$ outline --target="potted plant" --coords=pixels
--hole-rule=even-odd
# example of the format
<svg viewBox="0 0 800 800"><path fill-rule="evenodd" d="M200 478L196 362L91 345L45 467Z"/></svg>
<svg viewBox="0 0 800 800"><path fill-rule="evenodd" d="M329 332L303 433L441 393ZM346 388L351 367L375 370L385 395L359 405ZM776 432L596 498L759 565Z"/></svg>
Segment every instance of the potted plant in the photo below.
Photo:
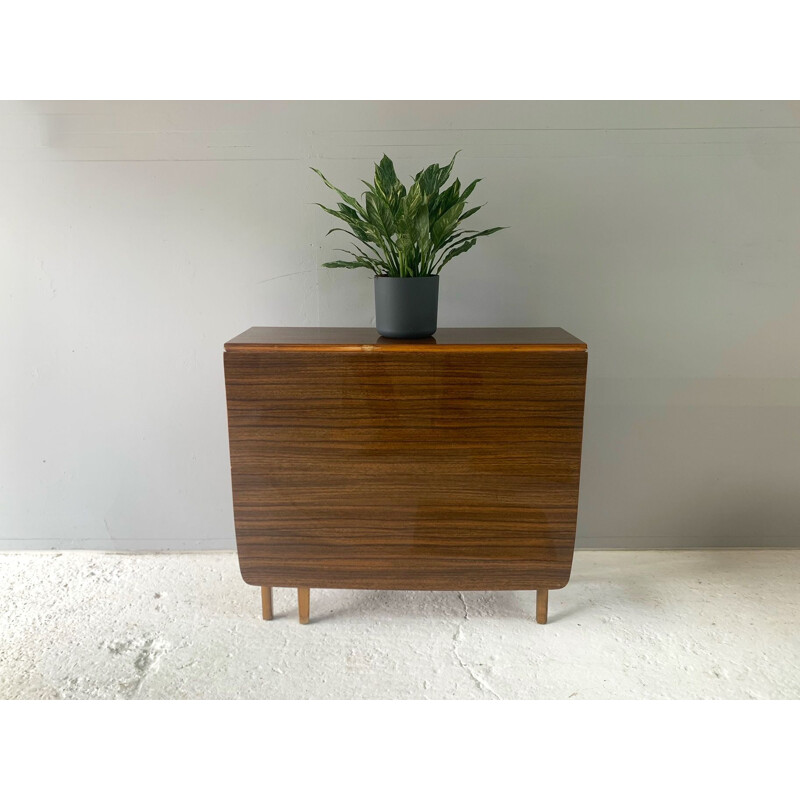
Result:
<svg viewBox="0 0 800 800"><path fill-rule="evenodd" d="M450 260L472 248L479 237L487 236L504 228L498 227L483 230L459 229L460 225L483 206L478 206L465 210L467 199L481 179L474 180L462 191L458 178L445 190L457 153L447 166L431 165L416 174L408 190L396 175L393 163L385 154L375 169L373 184L363 181L368 190L362 194L363 203L332 185L318 169L312 168L341 199L336 209L317 204L327 212L345 223L349 229L338 227L329 230L348 232L359 244L354 244L355 251L345 250L353 259L328 262L322 265L329 268L366 268L374 273L377 330L383 336L395 338L418 338L432 335L437 327L439 273Z"/></svg>

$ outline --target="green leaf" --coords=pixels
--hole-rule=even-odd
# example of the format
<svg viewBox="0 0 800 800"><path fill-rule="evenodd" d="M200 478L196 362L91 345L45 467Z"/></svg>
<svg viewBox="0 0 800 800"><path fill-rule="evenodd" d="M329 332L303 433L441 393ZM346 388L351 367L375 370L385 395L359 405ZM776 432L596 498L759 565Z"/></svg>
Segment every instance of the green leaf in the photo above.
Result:
<svg viewBox="0 0 800 800"><path fill-rule="evenodd" d="M428 250L431 242L430 238L429 219L427 209L422 208L414 218L413 231L420 249L424 251Z"/></svg>
<svg viewBox="0 0 800 800"><path fill-rule="evenodd" d="M341 268L345 269L366 268L374 270L369 264L362 263L355 261L354 262L348 261L334 261L323 263L322 266L326 268Z"/></svg>
<svg viewBox="0 0 800 800"><path fill-rule="evenodd" d="M460 199L464 201L470 196L476 186L482 179L478 178L480 179L476 179L469 184L462 195Z"/></svg>
<svg viewBox="0 0 800 800"><path fill-rule="evenodd" d="M385 199L379 195L368 191L365 195L365 202L367 215L370 222L387 238L393 236L395 232L395 221L394 216L390 207Z"/></svg>
<svg viewBox="0 0 800 800"><path fill-rule="evenodd" d="M443 244L444 240L453 233L463 210L463 204L460 202L450 208L437 220L432 229L432 238L435 245L439 247Z"/></svg>
<svg viewBox="0 0 800 800"><path fill-rule="evenodd" d="M326 177L318 169L311 167L312 171L319 175L320 177L328 187L334 191L349 205L363 212L363 209L356 199L353 197L340 190L328 181Z"/></svg>
<svg viewBox="0 0 800 800"><path fill-rule="evenodd" d="M410 188L407 194L403 199L397 214L402 222L403 227L408 228L415 217L424 204L425 200L419 183L414 183Z"/></svg>
<svg viewBox="0 0 800 800"><path fill-rule="evenodd" d="M331 215L343 221L352 226L359 225L363 225L362 221L358 215L332 209L325 206L319 203L315 203L315 204Z"/></svg>
<svg viewBox="0 0 800 800"><path fill-rule="evenodd" d="M420 188L422 194L427 197L433 195L440 187L438 180L441 169L438 164L432 164L423 171L415 182Z"/></svg>
<svg viewBox="0 0 800 800"><path fill-rule="evenodd" d="M373 251L373 256L379 258L380 256L375 246L367 240L357 235L353 232L342 228L332 228L327 232L326 236L335 231L341 231L351 236L361 243L366 247Z"/></svg>
<svg viewBox="0 0 800 800"><path fill-rule="evenodd" d="M428 208L431 221L431 226L459 201L460 182L457 178L450 187L440 194L433 197L429 202Z"/></svg>
<svg viewBox="0 0 800 800"><path fill-rule="evenodd" d="M338 203L337 205L340 212L346 217L351 220L355 222L360 222L361 218L356 210L349 206L343 203Z"/></svg>
<svg viewBox="0 0 800 800"><path fill-rule="evenodd" d="M463 238L457 240L448 245L447 249L454 247L467 239L477 239L477 238L490 235L504 229L504 227L497 227L478 232L471 232Z"/></svg>
<svg viewBox="0 0 800 800"><path fill-rule="evenodd" d="M459 217L458 221L459 223L466 219L485 206L481 205L480 206L476 206L471 209L467 211Z"/></svg>
<svg viewBox="0 0 800 800"><path fill-rule="evenodd" d="M457 150L454 154L452 158L450 163L445 167L440 170L439 179L439 188L441 188L448 180L452 170L456 157L461 150Z"/></svg>
<svg viewBox="0 0 800 800"><path fill-rule="evenodd" d="M477 238L490 235L506 228L500 227L494 228L475 233L473 232L463 238L457 240L448 245L441 253L445 256L438 267L437 273L449 261L455 256L464 252L474 245ZM472 242L467 248L462 247L469 242Z"/></svg>
<svg viewBox="0 0 800 800"><path fill-rule="evenodd" d="M374 258L365 253L360 248L356 247L357 253L347 249L341 248L336 248L336 252L343 252L354 257L356 265L368 268L377 273L386 268L386 264L383 260Z"/></svg>
<svg viewBox="0 0 800 800"><path fill-rule="evenodd" d="M357 257L361 257L380 266L385 266L386 260L376 253L368 253L363 250L357 245L353 245L358 252L358 256L350 250L341 250Z"/></svg>
<svg viewBox="0 0 800 800"><path fill-rule="evenodd" d="M444 259L438 266L435 273L438 274L441 270L452 258L465 252L472 248L476 243L476 239L470 239L455 249L450 251Z"/></svg>
<svg viewBox="0 0 800 800"><path fill-rule="evenodd" d="M397 187L401 185L395 171L393 163L385 153L379 164L375 165L375 189L387 199L397 191Z"/></svg>

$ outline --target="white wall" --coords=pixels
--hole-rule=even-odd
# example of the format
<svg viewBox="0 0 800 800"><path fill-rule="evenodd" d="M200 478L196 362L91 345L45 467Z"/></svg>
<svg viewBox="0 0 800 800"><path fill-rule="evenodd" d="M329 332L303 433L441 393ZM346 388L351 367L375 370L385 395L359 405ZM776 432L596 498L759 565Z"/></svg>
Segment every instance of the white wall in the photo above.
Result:
<svg viewBox="0 0 800 800"><path fill-rule="evenodd" d="M511 229L485 240L442 272L440 326L561 326L590 343L579 546L646 547L800 544L800 103L525 102L423 103L219 103L31 102L0 105L0 547L137 549L234 547L222 362L222 343L252 325L372 325L372 287L367 273L319 270L338 240L322 238L330 222L312 203L331 198L308 166L320 166L334 183L356 190L385 150L406 175L461 148L456 171L462 180L485 177L473 197L489 204L476 218Z"/></svg>

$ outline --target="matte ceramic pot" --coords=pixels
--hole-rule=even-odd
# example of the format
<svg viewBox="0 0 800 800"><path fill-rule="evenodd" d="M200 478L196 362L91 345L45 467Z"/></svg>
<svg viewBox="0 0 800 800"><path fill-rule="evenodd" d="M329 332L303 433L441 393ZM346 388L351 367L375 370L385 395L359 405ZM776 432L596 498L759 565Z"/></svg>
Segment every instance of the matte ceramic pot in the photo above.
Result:
<svg viewBox="0 0 800 800"><path fill-rule="evenodd" d="M381 336L391 338L421 338L433 335L437 328L439 275L407 278L391 277L374 277L375 291L376 327Z"/></svg>

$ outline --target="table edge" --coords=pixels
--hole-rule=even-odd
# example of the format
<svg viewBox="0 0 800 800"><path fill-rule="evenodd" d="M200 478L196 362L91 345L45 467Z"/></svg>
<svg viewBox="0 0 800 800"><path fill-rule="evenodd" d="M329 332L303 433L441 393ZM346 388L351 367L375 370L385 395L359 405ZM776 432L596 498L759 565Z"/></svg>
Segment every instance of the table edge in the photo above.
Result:
<svg viewBox="0 0 800 800"><path fill-rule="evenodd" d="M327 344L235 343L227 342L224 348L225 353L286 351L317 352L388 352L395 353L422 352L429 350L436 352L468 352L472 353L489 352L588 352L588 345L582 342L554 344L470 344L444 343L417 345L410 343L364 344Z"/></svg>

